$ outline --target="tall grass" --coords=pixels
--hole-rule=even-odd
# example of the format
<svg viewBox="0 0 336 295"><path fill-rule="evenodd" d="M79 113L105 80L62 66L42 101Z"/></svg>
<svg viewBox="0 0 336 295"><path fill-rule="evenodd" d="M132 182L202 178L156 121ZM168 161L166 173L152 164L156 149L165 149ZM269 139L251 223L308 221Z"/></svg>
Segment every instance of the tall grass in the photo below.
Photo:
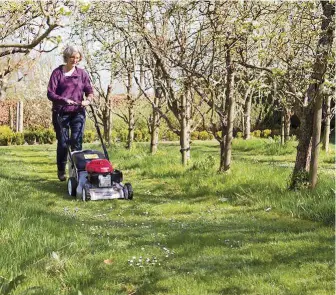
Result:
<svg viewBox="0 0 336 295"><path fill-rule="evenodd" d="M126 151L122 146L116 145L109 149L111 159L115 167L123 171L125 180L132 183L135 193L134 201L79 202L67 196L65 184L56 181L55 145L10 147L0 148L0 220L0 280L1 292L6 289L11 294L217 294L334 294L334 234L332 225L334 221L334 170L329 158L335 156L322 154L318 188L313 191L306 190L294 192L286 190L295 155L295 143L274 154L265 153L269 143L262 140L234 141L232 174L217 174L219 149L215 142L194 142L192 146L192 162L185 169L181 164L178 143L161 144L159 152L153 156L149 154L147 144L139 144L131 151ZM12 289L7 288L12 281Z"/></svg>

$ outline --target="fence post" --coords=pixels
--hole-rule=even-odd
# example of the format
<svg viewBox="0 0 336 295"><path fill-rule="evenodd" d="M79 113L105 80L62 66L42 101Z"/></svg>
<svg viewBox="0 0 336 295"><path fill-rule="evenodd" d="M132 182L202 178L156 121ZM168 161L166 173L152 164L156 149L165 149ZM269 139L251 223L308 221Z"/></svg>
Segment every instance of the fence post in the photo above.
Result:
<svg viewBox="0 0 336 295"><path fill-rule="evenodd" d="M17 104L17 117L16 124L17 122L16 127L16 132L23 132L23 101L19 101Z"/></svg>

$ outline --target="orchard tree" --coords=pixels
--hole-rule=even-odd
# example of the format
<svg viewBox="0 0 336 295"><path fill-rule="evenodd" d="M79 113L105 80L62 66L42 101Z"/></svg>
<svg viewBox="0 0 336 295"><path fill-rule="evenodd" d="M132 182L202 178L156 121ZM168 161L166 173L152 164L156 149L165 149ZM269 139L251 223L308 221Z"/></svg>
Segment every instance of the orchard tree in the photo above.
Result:
<svg viewBox="0 0 336 295"><path fill-rule="evenodd" d="M61 26L62 17L69 15L68 6L68 1L2 1L0 4L0 41L0 62L1 66L0 75L0 98L4 97L6 89L8 85L8 75L20 69L27 68L28 60L36 59L42 53L51 51L57 47L60 41L60 37L50 34L57 28Z"/></svg>

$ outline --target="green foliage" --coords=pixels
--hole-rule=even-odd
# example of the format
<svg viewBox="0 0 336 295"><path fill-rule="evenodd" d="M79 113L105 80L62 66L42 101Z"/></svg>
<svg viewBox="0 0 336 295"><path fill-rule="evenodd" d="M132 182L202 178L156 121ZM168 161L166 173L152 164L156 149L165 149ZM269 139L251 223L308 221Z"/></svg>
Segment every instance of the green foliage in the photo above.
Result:
<svg viewBox="0 0 336 295"><path fill-rule="evenodd" d="M216 160L214 156L212 155L208 155L203 158L197 161L193 162L192 167L191 165L191 170L209 171L210 170L211 172L211 168L212 168L215 166L216 162Z"/></svg>
<svg viewBox="0 0 336 295"><path fill-rule="evenodd" d="M142 130L136 129L134 132L134 140L138 142L142 142L143 140L143 135L141 131Z"/></svg>
<svg viewBox="0 0 336 295"><path fill-rule="evenodd" d="M51 144L55 142L56 140L56 134L54 130L50 128L48 129L46 129L43 134L43 143Z"/></svg>
<svg viewBox="0 0 336 295"><path fill-rule="evenodd" d="M118 132L116 130L112 130L111 135L111 140L115 143L117 141L118 137Z"/></svg>
<svg viewBox="0 0 336 295"><path fill-rule="evenodd" d="M83 139L83 143L91 143L95 141L96 139L96 133L92 130L85 130L84 132Z"/></svg>
<svg viewBox="0 0 336 295"><path fill-rule="evenodd" d="M85 13L89 11L91 4L90 3L84 4L84 3L80 5L80 9L81 13Z"/></svg>
<svg viewBox="0 0 336 295"><path fill-rule="evenodd" d="M31 130L26 130L28 131L24 131L24 138L25 142L26 142L30 145L32 145L36 143L37 139L37 137L36 132Z"/></svg>
<svg viewBox="0 0 336 295"><path fill-rule="evenodd" d="M49 128L47 129L39 128L35 128L37 129L32 129L24 131L23 135L24 141L31 145L38 143L39 144L51 144L55 142L56 140L56 135L53 129ZM19 141L20 143L20 138Z"/></svg>
<svg viewBox="0 0 336 295"><path fill-rule="evenodd" d="M138 142L144 142L149 141L150 137L150 134L149 134L147 129L135 129L134 134L134 140Z"/></svg>
<svg viewBox="0 0 336 295"><path fill-rule="evenodd" d="M281 140L277 139L268 138L264 145L263 150L266 155L284 155L293 153L293 143L286 142L283 146L280 141Z"/></svg>
<svg viewBox="0 0 336 295"><path fill-rule="evenodd" d="M309 187L309 174L308 172L303 170L304 171L297 171L295 172L295 176L293 175L291 175L290 179L290 183L291 189L295 190L299 190L306 189Z"/></svg>
<svg viewBox="0 0 336 295"><path fill-rule="evenodd" d="M179 138L177 134L169 130L168 130L165 135L164 139L168 141L177 141Z"/></svg>
<svg viewBox="0 0 336 295"><path fill-rule="evenodd" d="M262 132L262 137L267 138L271 136L272 131L269 129L264 129Z"/></svg>
<svg viewBox="0 0 336 295"><path fill-rule="evenodd" d="M239 139L243 138L243 132L237 132L236 138L237 137Z"/></svg>
<svg viewBox="0 0 336 295"><path fill-rule="evenodd" d="M199 132L198 131L194 131L192 132L191 133L191 140L198 140L199 138Z"/></svg>
<svg viewBox="0 0 336 295"><path fill-rule="evenodd" d="M4 126L0 126L0 145L6 146L11 145L12 139L14 134L10 127L5 125Z"/></svg>
<svg viewBox="0 0 336 295"><path fill-rule="evenodd" d="M42 144L51 144L55 142L56 140L56 134L52 128L45 129L43 128L39 128L31 130L35 135L35 136L37 143Z"/></svg>
<svg viewBox="0 0 336 295"><path fill-rule="evenodd" d="M24 134L20 132L15 132L14 134L13 132L12 143L12 144L17 145L23 145L25 142L24 138Z"/></svg>
<svg viewBox="0 0 336 295"><path fill-rule="evenodd" d="M203 131L199 132L199 139L202 140L208 140L209 136L208 132L206 131Z"/></svg>
<svg viewBox="0 0 336 295"><path fill-rule="evenodd" d="M261 135L261 131L259 130L254 130L252 133L253 136L257 138L259 138Z"/></svg>
<svg viewBox="0 0 336 295"><path fill-rule="evenodd" d="M121 142L127 142L128 138L128 131L127 129L123 129L119 131L118 134L119 137Z"/></svg>

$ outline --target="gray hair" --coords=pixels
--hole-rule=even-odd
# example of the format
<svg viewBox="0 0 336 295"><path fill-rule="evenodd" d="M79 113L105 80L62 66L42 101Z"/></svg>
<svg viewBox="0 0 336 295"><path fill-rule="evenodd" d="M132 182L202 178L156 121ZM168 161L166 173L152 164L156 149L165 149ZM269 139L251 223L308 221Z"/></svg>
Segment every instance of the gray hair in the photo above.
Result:
<svg viewBox="0 0 336 295"><path fill-rule="evenodd" d="M75 53L79 53L80 57L80 61L82 60L83 56L83 55L79 48L75 46L67 46L63 52L63 58L64 62L67 62L68 58L72 56Z"/></svg>

